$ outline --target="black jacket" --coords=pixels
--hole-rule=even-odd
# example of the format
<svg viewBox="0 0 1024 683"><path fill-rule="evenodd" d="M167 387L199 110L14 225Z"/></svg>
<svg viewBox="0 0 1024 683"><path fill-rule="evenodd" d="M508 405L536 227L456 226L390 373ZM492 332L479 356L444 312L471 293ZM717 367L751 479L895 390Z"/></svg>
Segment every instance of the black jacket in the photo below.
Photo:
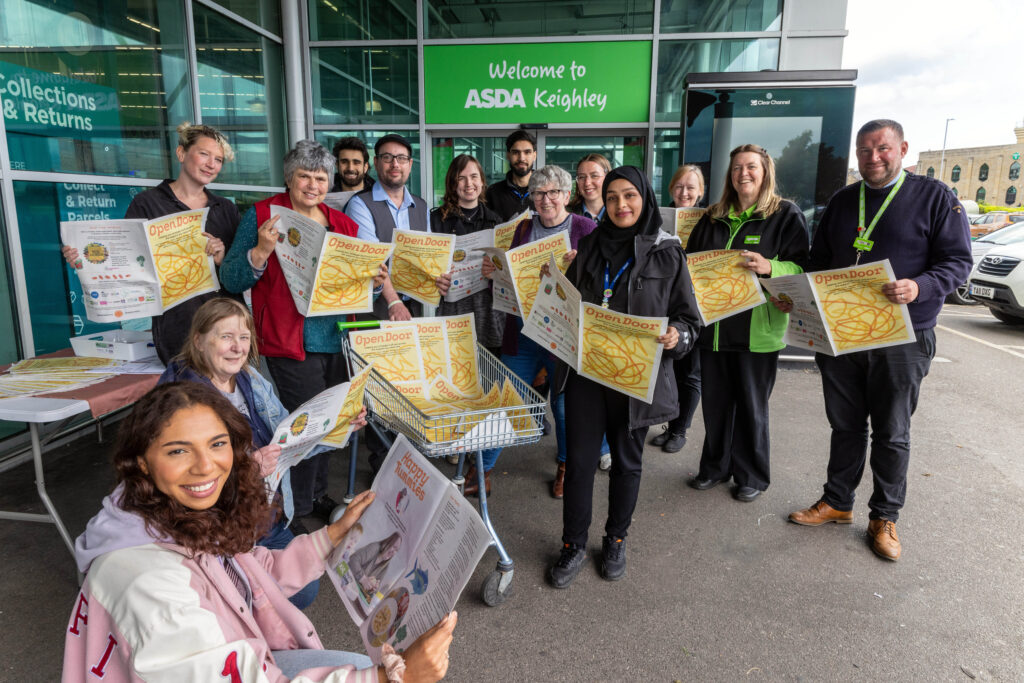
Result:
<svg viewBox="0 0 1024 683"><path fill-rule="evenodd" d="M486 204L505 222L520 214L525 210L533 208L529 193L525 188L519 188L512 182L513 172L509 171L504 179L489 186L486 191Z"/></svg>
<svg viewBox="0 0 1024 683"><path fill-rule="evenodd" d="M332 187L331 192L341 192L346 191L343 183L341 173L335 172L333 187ZM368 190L372 188L376 181L367 173L364 178L362 191Z"/></svg>
<svg viewBox="0 0 1024 683"><path fill-rule="evenodd" d="M664 351L657 374L654 396L651 405L631 397L629 401L629 430L662 423L677 416L679 408L677 387L673 369L673 360L682 356L692 348L700 327L700 320L684 255L678 238L657 229L656 234L638 235L634 241L635 261L628 273L628 300L626 313L639 316L668 317L670 325L679 331L679 341L673 349ZM576 257L566 273L567 278L576 286L585 302L600 304L602 300L604 260L597 245L598 232L594 231L579 241ZM564 363L559 363L555 386L563 391L570 369Z"/></svg>
<svg viewBox="0 0 1024 683"><path fill-rule="evenodd" d="M804 216L797 206L789 201L783 201L778 211L767 218L758 213L742 224L734 235L730 236L731 226L729 218L713 218L706 213L694 228L686 246L687 253L724 249L736 249L753 251L773 260L805 264L809 250L809 239ZM701 347L719 351L759 351L778 350L787 320L772 304L768 303L717 322L703 329L698 341ZM757 243L747 243L747 237L757 239Z"/></svg>

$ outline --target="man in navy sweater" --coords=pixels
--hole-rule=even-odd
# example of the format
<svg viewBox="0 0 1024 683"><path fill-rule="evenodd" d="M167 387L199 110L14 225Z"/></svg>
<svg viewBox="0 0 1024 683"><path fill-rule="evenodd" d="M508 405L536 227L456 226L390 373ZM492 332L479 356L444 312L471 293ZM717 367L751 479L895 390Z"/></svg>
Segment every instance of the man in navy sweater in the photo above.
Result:
<svg viewBox="0 0 1024 683"><path fill-rule="evenodd" d="M817 526L830 522L851 524L855 490L863 474L868 448L868 420L871 425L870 463L874 485L869 507L868 537L875 554L895 562L902 552L895 525L906 496L911 416L917 405L920 387L935 354L935 324L944 300L967 276L972 266L969 226L961 204L941 181L903 172L901 163L908 149L900 123L885 119L867 122L857 133L856 156L863 181L839 190L829 202L813 240L807 271L826 270L889 259L897 280L883 286L883 292L892 303L908 305L917 342L835 356L816 354L816 362L821 372L826 412L832 431L826 484L821 499L811 507L791 513L788 519L800 525Z"/></svg>

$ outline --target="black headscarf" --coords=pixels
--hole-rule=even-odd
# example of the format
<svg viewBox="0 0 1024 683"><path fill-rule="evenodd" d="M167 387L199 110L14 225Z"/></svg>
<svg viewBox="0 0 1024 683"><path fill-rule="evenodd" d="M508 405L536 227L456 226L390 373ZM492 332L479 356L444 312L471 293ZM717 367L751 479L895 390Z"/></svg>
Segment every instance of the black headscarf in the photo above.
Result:
<svg viewBox="0 0 1024 683"><path fill-rule="evenodd" d="M598 247L604 260L608 263L612 273L616 272L634 253L634 238L638 235L653 235L661 228L662 220L656 196L645 174L638 168L631 166L622 166L611 171L605 177L602 188L602 199L606 201L609 186L614 180L623 179L635 186L643 197L643 209L638 219L632 228L619 228L612 221L605 202L606 210L596 230Z"/></svg>

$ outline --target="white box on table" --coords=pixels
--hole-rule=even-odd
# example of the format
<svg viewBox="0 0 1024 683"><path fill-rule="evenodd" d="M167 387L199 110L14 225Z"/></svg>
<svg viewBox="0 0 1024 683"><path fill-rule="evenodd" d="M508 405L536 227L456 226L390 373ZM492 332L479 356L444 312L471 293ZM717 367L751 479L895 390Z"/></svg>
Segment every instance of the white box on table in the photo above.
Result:
<svg viewBox="0 0 1024 683"><path fill-rule="evenodd" d="M157 355L151 331L122 330L124 329L75 337L70 340L73 350L77 356L108 358L131 361L153 357Z"/></svg>

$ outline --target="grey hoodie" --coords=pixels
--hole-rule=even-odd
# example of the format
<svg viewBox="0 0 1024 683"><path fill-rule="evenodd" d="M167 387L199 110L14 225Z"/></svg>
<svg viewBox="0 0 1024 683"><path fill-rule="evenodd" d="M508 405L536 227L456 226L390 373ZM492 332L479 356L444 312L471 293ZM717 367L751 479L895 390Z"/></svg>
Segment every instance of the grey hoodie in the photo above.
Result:
<svg viewBox="0 0 1024 683"><path fill-rule="evenodd" d="M155 542L172 542L168 539L156 537L146 527L145 522L139 515L124 510L120 505L124 490L120 483L114 491L103 499L101 509L88 523L86 529L75 541L75 557L79 572L86 573L94 560L103 554L122 549L144 545Z"/></svg>

